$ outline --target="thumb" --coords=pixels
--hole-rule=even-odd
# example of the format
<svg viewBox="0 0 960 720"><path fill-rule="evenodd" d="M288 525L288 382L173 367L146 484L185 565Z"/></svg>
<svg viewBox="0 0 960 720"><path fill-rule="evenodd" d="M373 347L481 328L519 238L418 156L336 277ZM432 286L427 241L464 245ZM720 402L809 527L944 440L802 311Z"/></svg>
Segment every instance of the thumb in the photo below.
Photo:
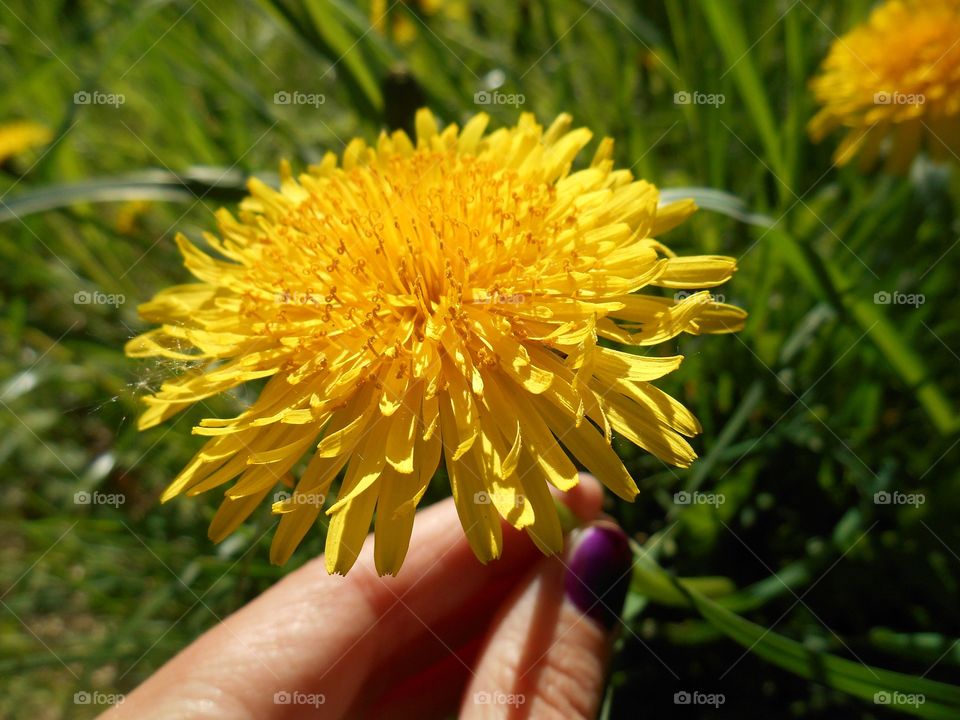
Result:
<svg viewBox="0 0 960 720"><path fill-rule="evenodd" d="M460 718L595 718L598 712L614 634L629 586L632 557L625 533L612 523L600 522L575 533L565 557L544 558L531 571L514 594L505 603L480 654L461 707Z"/></svg>

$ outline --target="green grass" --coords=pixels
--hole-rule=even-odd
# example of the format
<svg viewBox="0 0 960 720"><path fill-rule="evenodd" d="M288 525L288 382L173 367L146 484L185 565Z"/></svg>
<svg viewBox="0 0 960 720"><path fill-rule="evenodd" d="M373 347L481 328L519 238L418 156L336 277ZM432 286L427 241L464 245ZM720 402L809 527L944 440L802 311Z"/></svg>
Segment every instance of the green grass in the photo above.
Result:
<svg viewBox="0 0 960 720"><path fill-rule="evenodd" d="M473 95L493 72L544 122L561 111L617 142L618 161L665 188L711 188L727 192L669 238L677 252L729 254L740 258L740 271L720 293L752 314L740 335L681 339L669 348L687 355L683 368L662 385L692 407L704 425L698 464L683 473L619 445L644 493L635 505L610 504L609 510L674 576L726 578L676 586L655 567L630 600L630 628L619 644L606 710L610 718L633 716L637 706L652 717L887 717L895 712L861 697L885 686L874 674L852 681L845 673L867 665L948 682L959 665L960 480L957 476L960 344L956 282L959 266L956 170L919 163L907 179L830 168L834 141L812 147L803 129L814 108L805 84L835 36L866 15L868 1L766 3L705 0L477 3L467 19L419 15L397 5L419 31L407 46L370 31L367 10L342 1L208 3L24 2L8 0L0 10L0 120L34 119L55 129L56 143L0 167L0 366L0 554L0 674L5 680L0 717L91 717L97 709L72 702L77 690L129 691L193 638L322 548L322 534L313 533L285 569L267 563L272 521L267 507L218 548L205 539L216 498L157 505L160 491L199 446L188 428L201 416L237 409L250 395L222 398L147 433L136 432L137 397L174 368L125 359L122 344L143 327L134 307L168 284L187 281L171 235L212 229L212 210L236 202L245 175L274 176L281 157L301 168L357 134L371 138L386 124L405 125L420 100L451 122L476 112ZM674 706L674 691L723 692L721 709ZM677 507L672 494L683 488L724 495L722 506ZM294 89L326 96L318 107L274 105L275 92ZM74 92L97 89L126 96L118 107L73 104ZM120 507L76 505L77 490L124 494ZM920 507L874 504L874 492L923 492ZM874 304L880 291L924 294L920 307ZM722 105L675 105L674 92L722 93ZM120 306L75 304L78 290L124 295ZM131 197L152 200L123 233L116 222ZM905 687L928 693L924 713L953 695L908 678ZM756 626L775 630L752 654L741 646ZM496 124L515 121L515 107L488 107ZM191 173L187 189L170 175Z"/></svg>

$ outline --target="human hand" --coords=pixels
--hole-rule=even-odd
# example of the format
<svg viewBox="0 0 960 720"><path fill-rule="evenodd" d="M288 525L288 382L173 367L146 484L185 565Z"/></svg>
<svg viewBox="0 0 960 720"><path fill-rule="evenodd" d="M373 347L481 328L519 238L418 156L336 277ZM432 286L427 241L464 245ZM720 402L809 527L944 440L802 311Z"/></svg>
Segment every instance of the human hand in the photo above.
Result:
<svg viewBox="0 0 960 720"><path fill-rule="evenodd" d="M464 537L453 502L449 499L419 512L408 556L398 577L378 577L374 569L372 535L368 537L356 565L348 577L327 575L322 558L307 563L189 645L104 717L111 718L201 718L218 719L310 717L462 717L593 718L598 711L613 634L629 583L630 551L622 531L599 517L602 492L595 478L581 474L581 484L561 498L580 519L591 524L573 534L564 557L543 557L524 534L504 526L503 558L483 566L475 559Z"/></svg>

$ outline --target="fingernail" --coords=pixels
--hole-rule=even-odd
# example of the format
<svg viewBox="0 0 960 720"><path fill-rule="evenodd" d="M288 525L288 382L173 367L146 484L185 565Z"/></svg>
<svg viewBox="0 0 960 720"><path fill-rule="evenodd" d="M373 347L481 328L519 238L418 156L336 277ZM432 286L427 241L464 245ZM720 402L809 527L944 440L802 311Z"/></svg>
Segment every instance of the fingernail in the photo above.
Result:
<svg viewBox="0 0 960 720"><path fill-rule="evenodd" d="M632 556L627 537L619 527L611 523L603 522L584 528L574 540L565 580L565 594L581 612L609 630L616 626L623 608L631 578Z"/></svg>

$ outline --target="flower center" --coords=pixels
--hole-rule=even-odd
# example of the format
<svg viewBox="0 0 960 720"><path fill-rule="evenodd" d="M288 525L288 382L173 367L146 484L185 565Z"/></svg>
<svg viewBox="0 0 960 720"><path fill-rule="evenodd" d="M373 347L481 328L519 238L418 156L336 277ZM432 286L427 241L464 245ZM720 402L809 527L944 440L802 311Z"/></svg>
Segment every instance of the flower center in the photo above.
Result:
<svg viewBox="0 0 960 720"><path fill-rule="evenodd" d="M509 322L512 309L540 291L538 279L568 270L577 257L573 250L576 213L572 200L559 204L554 185L529 180L516 168L503 168L490 161L452 153L419 150L409 156L385 158L378 165L360 166L325 177L305 179L306 198L286 212L258 217L264 263L249 270L248 281L260 290L277 294L273 324L311 333L301 341L324 344L332 340L353 347L361 340L376 354L393 347L393 357L429 336L439 339L449 323L464 341L476 330L465 309L480 305ZM250 309L263 319L263 304L250 303ZM487 350L475 347L481 362Z"/></svg>

